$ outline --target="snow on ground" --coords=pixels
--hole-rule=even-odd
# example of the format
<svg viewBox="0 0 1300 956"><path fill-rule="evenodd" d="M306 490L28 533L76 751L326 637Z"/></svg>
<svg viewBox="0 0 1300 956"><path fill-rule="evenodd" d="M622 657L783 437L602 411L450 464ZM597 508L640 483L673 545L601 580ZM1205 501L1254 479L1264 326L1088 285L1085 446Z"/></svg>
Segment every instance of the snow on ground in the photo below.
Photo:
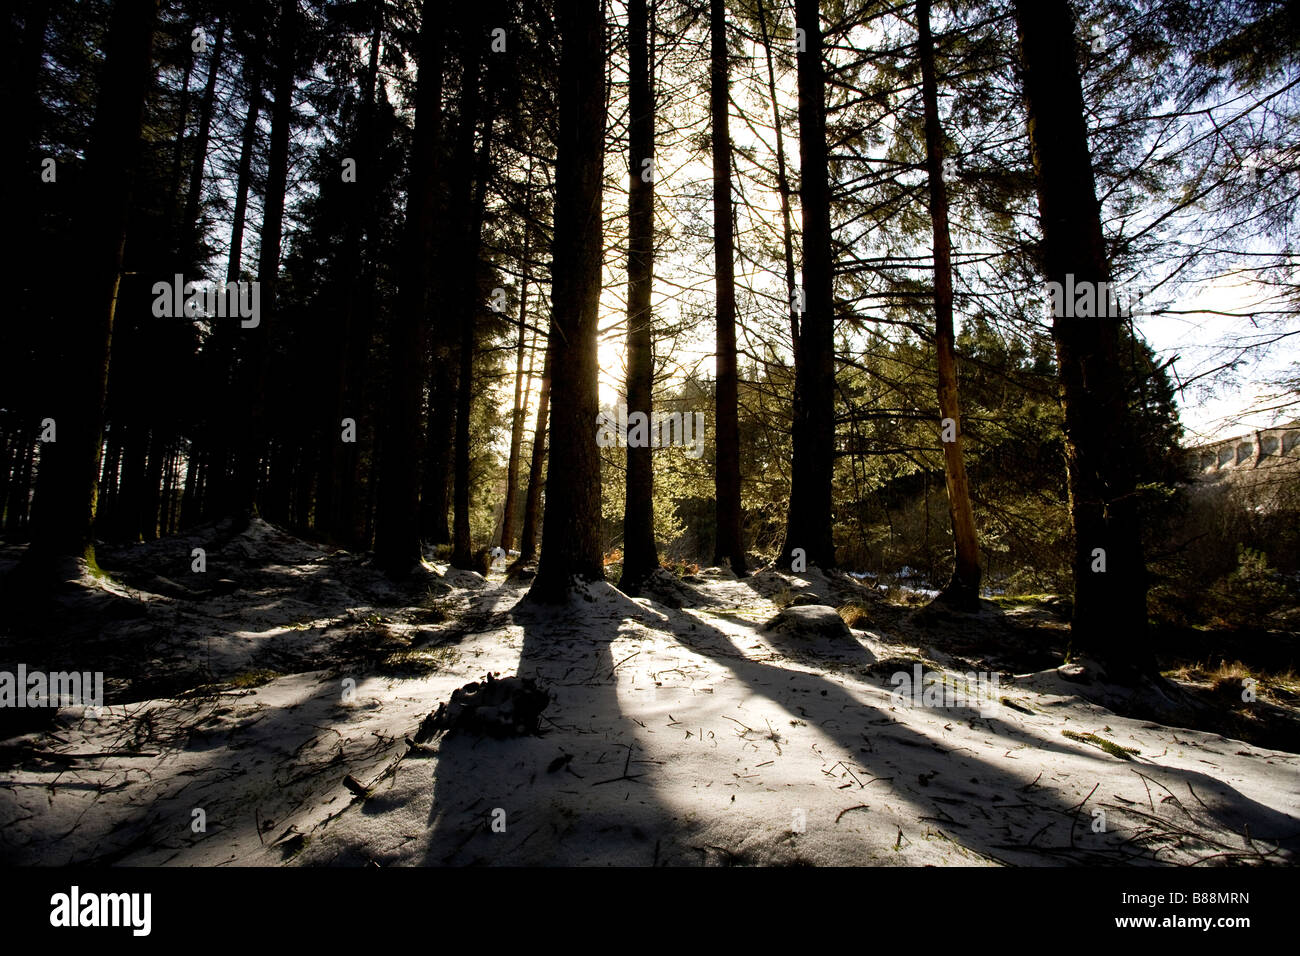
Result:
<svg viewBox="0 0 1300 956"><path fill-rule="evenodd" d="M1293 862L1300 845L1300 757L1209 734L1122 717L1086 700L1054 670L1002 676L998 699L986 707L911 707L894 700L890 675L941 660L917 635L847 628L832 609L865 588L842 576L760 574L741 580L716 569L673 588L672 598L630 598L607 583L590 584L565 607L546 608L520 602L528 583L437 568L426 588L450 619L429 611L422 585L394 589L355 556L325 553L258 524L222 547L248 553L228 563L240 589L200 600L151 595L148 613L126 623L168 632L151 645L159 668L192 667L198 654L214 683L151 700L125 696L94 719L64 707L53 724L0 743L0 858L18 864L100 863L213 865L634 864L992 865L996 864ZM537 735L495 741L455 732L419 743L420 722L457 688L490 672L534 677L554 695ZM298 669L253 687L219 683L270 659ZM1110 752L1064 731L1136 750ZM167 543L183 557L191 542Z"/></svg>

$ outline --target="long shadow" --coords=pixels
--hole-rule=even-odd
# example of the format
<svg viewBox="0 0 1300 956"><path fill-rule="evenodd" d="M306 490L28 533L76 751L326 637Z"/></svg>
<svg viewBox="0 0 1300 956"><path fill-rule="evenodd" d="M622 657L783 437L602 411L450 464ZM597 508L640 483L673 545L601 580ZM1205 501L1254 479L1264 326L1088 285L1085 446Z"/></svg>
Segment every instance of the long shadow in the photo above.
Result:
<svg viewBox="0 0 1300 956"><path fill-rule="evenodd" d="M853 668L869 668L877 663L876 655L856 638L833 611L832 627L821 626L816 621L810 629L800 619L799 605L787 609L762 624L757 630L758 636L775 650L784 655L800 661L827 663Z"/></svg>
<svg viewBox="0 0 1300 956"><path fill-rule="evenodd" d="M668 610L678 643L725 666L753 691L790 711L816 721L818 712L827 716L817 722L823 731L857 759L875 779L888 777L892 792L919 809L931 808L917 815L948 822L950 839L993 859L1043 863L1040 853L1055 853L1059 862L1116 862L1113 845L1105 844L1088 830L1089 817L1076 824L1074 804L1041 788L1019 805L997 810L1008 794L1026 790L1024 772L1013 773L988 760L944 749L943 744L903 725L887 713L862 703L826 677L752 660L725 633L684 612ZM1147 770L1214 793L1215 807L1209 812L1222 824L1257 838L1299 849L1300 820L1252 800L1225 783L1198 772L1162 767ZM951 721L983 720L993 735L1008 740L1008 746L1019 745L1081 757L1079 751L1024 731L1014 724L979 716L974 709L952 708L943 713ZM1056 832L1070 835L1069 845L1033 847L1033 836L1043 825L1046 816ZM885 736L907 748L907 760L898 762L875 752L873 737ZM993 839L986 835L989 830L1006 830L1006 836ZM1096 760L1116 759L1099 754ZM1054 822L1051 811L1063 816Z"/></svg>
<svg viewBox="0 0 1300 956"><path fill-rule="evenodd" d="M590 587L599 598L591 604L579 597L566 607L552 608L521 602L510 613L524 633L517 674L534 679L554 694L539 735L505 740L480 739L452 732L442 739L437 757L426 864L568 865L589 864L659 865L694 862L676 840L682 829L676 815L658 799L653 765L643 762L634 720L622 712L618 699L616 666L610 645L624 619L655 620L655 615L605 583Z"/></svg>

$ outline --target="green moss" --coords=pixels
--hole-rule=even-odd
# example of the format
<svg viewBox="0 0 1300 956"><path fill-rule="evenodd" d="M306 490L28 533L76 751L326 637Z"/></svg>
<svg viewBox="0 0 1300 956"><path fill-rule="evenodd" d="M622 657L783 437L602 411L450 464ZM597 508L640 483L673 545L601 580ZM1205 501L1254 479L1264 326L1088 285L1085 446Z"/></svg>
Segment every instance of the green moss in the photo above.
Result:
<svg viewBox="0 0 1300 956"><path fill-rule="evenodd" d="M86 563L88 572L96 579L104 581L112 581L111 576L101 568L97 561L94 545L91 544L86 547L83 557Z"/></svg>
<svg viewBox="0 0 1300 956"><path fill-rule="evenodd" d="M261 686L281 676L278 672L267 669L259 669L245 672L233 678L230 682L235 688L246 689Z"/></svg>
<svg viewBox="0 0 1300 956"><path fill-rule="evenodd" d="M1090 744L1099 748L1111 755L1124 760L1130 760L1132 755L1139 755L1140 751L1135 748L1128 748L1090 733L1083 734L1068 730L1063 730L1061 735L1076 741Z"/></svg>
<svg viewBox="0 0 1300 956"><path fill-rule="evenodd" d="M401 650L386 655L378 665L379 672L387 676L417 676L452 667L459 659L459 653L451 646L429 650Z"/></svg>

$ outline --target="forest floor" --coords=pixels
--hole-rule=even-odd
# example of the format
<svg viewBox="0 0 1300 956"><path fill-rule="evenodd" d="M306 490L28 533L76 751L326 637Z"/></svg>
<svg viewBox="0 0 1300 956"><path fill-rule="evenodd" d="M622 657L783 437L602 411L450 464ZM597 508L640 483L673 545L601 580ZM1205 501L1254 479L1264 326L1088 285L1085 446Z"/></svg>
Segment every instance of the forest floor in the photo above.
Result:
<svg viewBox="0 0 1300 956"><path fill-rule="evenodd" d="M1243 704L1234 684L1174 681L1129 691L1059 667L1068 630L1047 601L987 601L977 614L901 606L847 575L704 572L678 581L665 573L647 597L630 598L608 583L591 584L561 608L522 603L529 580L451 570L433 561L419 578L395 586L358 555L322 548L257 521L239 535L215 525L146 545L99 550L105 574L74 573L55 601L6 608L0 633L0 669L104 671L107 706L96 715L81 707L0 710L0 857L16 864L353 865L447 864L826 865L1292 864L1300 850L1300 712L1283 689ZM498 739L459 729L431 736L426 718L457 689L488 674L529 676L551 695L536 733ZM913 706L896 698L893 676L919 667L965 685L962 673L998 674L996 690L964 706ZM206 548L207 572L189 572L194 547ZM1 575L22 553L0 548Z"/></svg>

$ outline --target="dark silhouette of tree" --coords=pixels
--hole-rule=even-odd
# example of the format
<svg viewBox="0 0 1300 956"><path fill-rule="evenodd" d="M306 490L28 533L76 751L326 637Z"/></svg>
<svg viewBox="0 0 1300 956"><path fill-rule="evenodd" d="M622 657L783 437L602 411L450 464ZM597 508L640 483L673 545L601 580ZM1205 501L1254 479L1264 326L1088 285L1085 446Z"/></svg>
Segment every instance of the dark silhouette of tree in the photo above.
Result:
<svg viewBox="0 0 1300 956"><path fill-rule="evenodd" d="M419 446L420 414L431 301L430 289L437 211L438 158L441 123L443 33L441 4L426 0L422 8L414 135L407 198L399 305L390 330L391 366L388 397L381 439L375 541L375 562L393 576L405 574L420 560L418 484L413 450Z"/></svg>
<svg viewBox="0 0 1300 956"><path fill-rule="evenodd" d="M1118 678L1153 666L1144 635L1147 627L1146 578L1136 484L1136 436L1120 361L1122 316L1071 317L1069 309L1059 309L1052 322L1065 416L1066 456L1074 546L1075 595L1071 636L1076 649L1094 656ZM1022 63L1022 79L1041 218L1043 268L1046 281L1082 287L1111 281L1091 160L1077 60L1074 16L1066 0L1018 0L1015 7Z"/></svg>
<svg viewBox="0 0 1300 956"><path fill-rule="evenodd" d="M721 0L710 0L710 104L713 183L714 264L716 314L715 497L717 512L717 527L713 561L718 564L728 563L736 573L743 573L746 566L743 543L738 412L738 373L736 352L733 213L731 197L732 150L729 123L729 81L726 4Z"/></svg>
<svg viewBox="0 0 1300 956"><path fill-rule="evenodd" d="M627 348L627 406L629 418L636 411L651 419L654 369L652 295L654 260L654 186L653 179L655 114L651 58L647 37L649 22L646 0L630 0L628 11L629 87L629 202ZM635 447L626 448L627 473L624 518L624 557L620 587L634 594L646 577L659 566L654 530L653 499L654 491L652 449L648 444Z"/></svg>
<svg viewBox="0 0 1300 956"><path fill-rule="evenodd" d="M141 129L152 73L153 36L158 0L116 0L105 45L106 59L87 155L85 187L81 204L84 220L78 232L85 238L80 261L87 295L69 299L63 341L66 351L58 365L64 373L52 408L56 439L43 444L32 521L32 542L29 555L35 562L61 556L93 556L92 534L112 336Z"/></svg>
<svg viewBox="0 0 1300 956"><path fill-rule="evenodd" d="M825 86L820 17L817 0L795 0L795 18L798 35L798 75L801 181L800 193L803 224L803 300L796 370L790 498L781 561L791 563L794 549L802 549L809 565L827 568L836 566L833 540L831 491L835 446L834 396L835 363L834 348L834 304L824 90Z"/></svg>
<svg viewBox="0 0 1300 956"><path fill-rule="evenodd" d="M538 601L559 601L577 581L603 579L600 533L600 460L594 434L598 408L597 317L601 284L603 222L601 207L605 134L605 28L600 0L576 0L558 5L557 22L561 48L558 95L559 123L556 164L556 201L552 261L553 312L548 341L551 381L550 455L539 567L528 595Z"/></svg>

